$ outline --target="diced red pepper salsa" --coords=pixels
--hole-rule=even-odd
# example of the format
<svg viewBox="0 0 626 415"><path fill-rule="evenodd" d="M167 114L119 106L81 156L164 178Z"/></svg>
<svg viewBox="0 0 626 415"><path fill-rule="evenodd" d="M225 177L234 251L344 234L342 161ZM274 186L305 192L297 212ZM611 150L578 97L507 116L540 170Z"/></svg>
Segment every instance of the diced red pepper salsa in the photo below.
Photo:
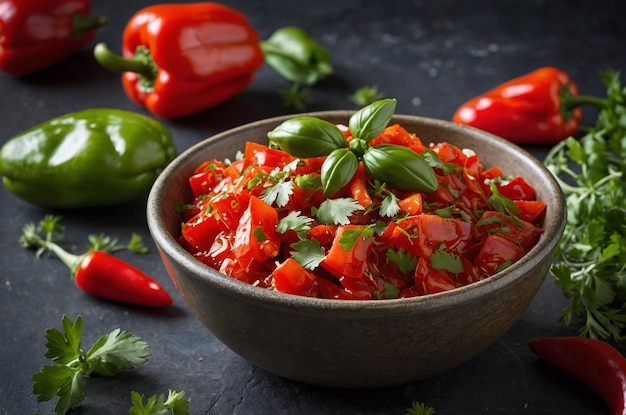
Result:
<svg viewBox="0 0 626 415"><path fill-rule="evenodd" d="M194 196L183 216L181 243L199 260L222 273L257 286L290 294L333 299L374 300L427 295L455 289L489 277L515 263L537 243L547 204L535 199L535 190L521 177L506 176L498 166L484 169L477 154L446 142L425 146L418 137L398 125L391 125L369 144L374 145L389 143L403 145L419 153L427 151L441 160L433 166L440 185L435 192L421 192L393 189L388 186L381 192L381 184L371 179L361 164L350 182L329 201L322 193L319 170L325 158L299 159L281 150L256 143L248 143L241 158L231 164L218 160L208 160L200 165L188 181ZM514 213L495 210L490 201L494 191L518 208Z"/></svg>

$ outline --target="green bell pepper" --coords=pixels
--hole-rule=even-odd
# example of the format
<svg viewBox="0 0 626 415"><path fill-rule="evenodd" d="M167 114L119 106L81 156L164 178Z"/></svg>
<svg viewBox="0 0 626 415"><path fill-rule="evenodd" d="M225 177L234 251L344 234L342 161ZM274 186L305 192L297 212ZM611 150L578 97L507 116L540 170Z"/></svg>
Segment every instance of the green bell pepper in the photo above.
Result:
<svg viewBox="0 0 626 415"><path fill-rule="evenodd" d="M117 205L132 201L146 194L161 170L178 155L170 132L161 123L136 113L115 109L98 108L80 111L55 118L29 129L7 141L0 150L0 174L7 189L16 196L30 203L49 208L80 208Z"/></svg>

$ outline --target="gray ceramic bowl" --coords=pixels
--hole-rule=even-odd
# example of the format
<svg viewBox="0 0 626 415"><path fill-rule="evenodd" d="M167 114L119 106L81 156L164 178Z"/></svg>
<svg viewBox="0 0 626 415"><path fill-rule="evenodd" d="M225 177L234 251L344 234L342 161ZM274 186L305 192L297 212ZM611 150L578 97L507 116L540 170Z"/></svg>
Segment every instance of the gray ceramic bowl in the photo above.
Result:
<svg viewBox="0 0 626 415"><path fill-rule="evenodd" d="M181 223L174 210L176 203L191 200L187 180L196 166L208 158L233 159L237 150L243 150L246 140L267 143L267 132L289 117L280 117L251 123L214 136L191 147L172 162L158 178L149 196L147 214L149 228L168 272L185 301L214 336L235 352L259 367L285 378L322 386L350 388L386 387L423 379L457 367L483 351L499 339L521 316L539 289L548 271L556 247L564 229L566 214L563 196L558 185L542 164L520 148L485 132L444 121L411 116L395 116L393 120L419 136L424 143L445 141L475 150L486 167L498 164L508 173L522 175L535 187L538 198L548 203L544 231L537 245L516 264L490 278L465 287L439 294L408 299L357 301L317 299L284 294L249 285L219 273L193 258L178 242ZM352 111L330 111L310 114L334 123L346 123Z"/></svg>

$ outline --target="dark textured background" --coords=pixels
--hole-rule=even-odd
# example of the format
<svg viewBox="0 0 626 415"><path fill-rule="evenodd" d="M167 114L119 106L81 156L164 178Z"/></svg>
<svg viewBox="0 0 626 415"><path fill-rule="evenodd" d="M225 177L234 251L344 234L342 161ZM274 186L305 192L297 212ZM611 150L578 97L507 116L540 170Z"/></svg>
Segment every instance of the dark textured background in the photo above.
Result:
<svg viewBox="0 0 626 415"><path fill-rule="evenodd" d="M148 395L164 393L168 388L185 391L193 414L403 414L414 399L431 405L442 415L481 414L605 414L609 411L590 390L539 363L526 345L530 337L575 334L575 329L562 326L558 320L565 301L549 277L524 316L499 342L466 364L443 375L401 387L366 391L332 390L295 383L257 369L222 345L202 327L175 291L152 244L145 221L145 201L108 209L60 212L38 208L15 198L2 187L0 191L0 266L2 270L0 292L0 363L0 412L7 415L52 413L52 402L38 404L31 392L31 375L46 363L43 333L47 327L60 327L61 316L82 314L85 324L84 344L90 345L97 337L119 327L133 332L153 346L153 356L146 365L112 379L94 378L86 379L87 397L76 414L127 414L132 389ZM315 103L311 110L356 109L346 97L363 85L376 85L388 96L398 98L398 112L449 119L459 104L501 82L549 64L568 71L585 94L600 95L606 93L597 73L610 68L626 70L626 3L622 0L566 1L531 0L519 1L398 1L317 0L313 2L239 0L224 3L246 13L263 40L279 27L290 25L302 26L331 50L335 74L311 90ZM49 256L36 260L33 252L20 247L17 242L23 224L39 220L47 213L61 214L67 230L65 245L80 252L89 233L106 233L126 241L132 231L140 234L152 251L147 255L120 254L162 282L174 296L175 306L164 310L149 310L97 300L75 288L64 265ZM148 114L125 98L118 76L99 67L88 50L37 75L19 80L0 74L0 144L25 129L65 113L96 107L113 107ZM264 66L246 91L225 104L179 121L162 121L172 131L179 152L213 134L244 123L293 111L284 107L277 92L288 84ZM96 2L94 12L109 15L109 24L98 32L98 40L107 42L114 51L119 52L123 26L134 12L150 4L149 0ZM548 148L526 147L541 159ZM595 121L595 110L586 110L586 123Z"/></svg>

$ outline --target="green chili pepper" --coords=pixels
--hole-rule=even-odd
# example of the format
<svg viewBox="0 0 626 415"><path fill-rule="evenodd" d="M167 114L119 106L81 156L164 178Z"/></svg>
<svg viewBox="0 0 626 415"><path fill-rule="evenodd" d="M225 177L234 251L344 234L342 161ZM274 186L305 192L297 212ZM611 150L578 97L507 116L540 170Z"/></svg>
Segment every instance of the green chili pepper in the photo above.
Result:
<svg viewBox="0 0 626 415"><path fill-rule="evenodd" d="M261 47L265 55L265 60L268 65L289 81L301 84L312 85L329 75L333 72L330 51L299 27L285 27L275 31L267 40L261 42Z"/></svg>
<svg viewBox="0 0 626 415"><path fill-rule="evenodd" d="M397 99L384 99L375 102L361 109L351 116L349 120L349 128L350 132L354 138L358 138L368 142L380 135L387 126L391 119L395 111Z"/></svg>
<svg viewBox="0 0 626 415"><path fill-rule="evenodd" d="M53 208L76 208L117 205L139 198L147 192L159 173L177 154L170 132L159 122L139 114L115 109L89 109L59 117L36 126L10 139L0 150L0 174L7 189L20 198L37 205Z"/></svg>
<svg viewBox="0 0 626 415"><path fill-rule="evenodd" d="M323 195L328 196L334 194L344 186L348 184L354 175L358 167L358 159L356 155L347 148L341 148L333 151L328 155L321 167L321 180L323 188Z"/></svg>
<svg viewBox="0 0 626 415"><path fill-rule="evenodd" d="M379 145L370 147L364 154L362 159L365 170L373 177L388 184L393 187L403 190L417 190L430 192L436 190L438 186L438 179L432 168L425 159L412 150L407 147L391 144L381 144Z"/></svg>
<svg viewBox="0 0 626 415"><path fill-rule="evenodd" d="M302 116L290 119L284 122L268 133L269 139L276 144L283 150L295 157L301 157L305 158L316 157L327 155L336 149L347 147L347 140L343 133L333 124L327 121L318 118L307 116Z"/></svg>

